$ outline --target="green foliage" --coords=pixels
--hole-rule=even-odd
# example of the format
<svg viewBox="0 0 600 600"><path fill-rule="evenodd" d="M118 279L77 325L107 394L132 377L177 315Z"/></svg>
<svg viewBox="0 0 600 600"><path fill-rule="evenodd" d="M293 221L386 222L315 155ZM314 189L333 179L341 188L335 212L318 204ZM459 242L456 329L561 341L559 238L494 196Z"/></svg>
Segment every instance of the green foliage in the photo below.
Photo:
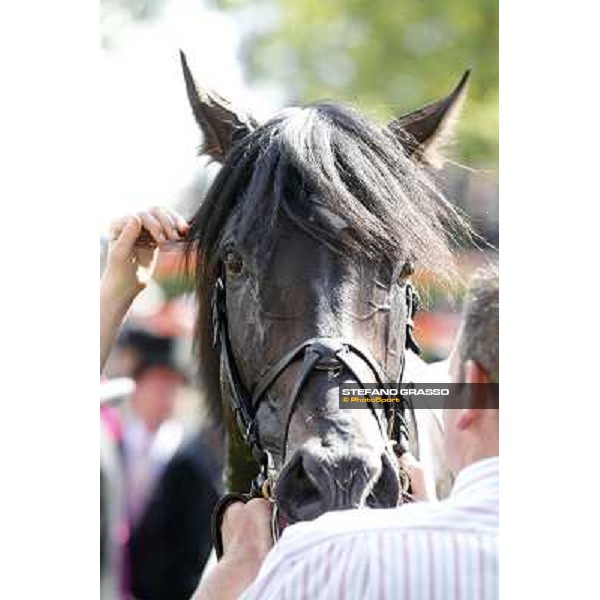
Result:
<svg viewBox="0 0 600 600"><path fill-rule="evenodd" d="M473 166L496 166L498 158L498 1L494 0L266 0L251 2L240 0L218 0L219 7L239 12L245 21L257 24L249 35L243 55L252 82L277 84L286 90L290 102L305 102L326 98L350 103L374 117L385 120L414 109L449 92L464 70L470 66L473 70L469 95L458 132L458 158Z"/></svg>

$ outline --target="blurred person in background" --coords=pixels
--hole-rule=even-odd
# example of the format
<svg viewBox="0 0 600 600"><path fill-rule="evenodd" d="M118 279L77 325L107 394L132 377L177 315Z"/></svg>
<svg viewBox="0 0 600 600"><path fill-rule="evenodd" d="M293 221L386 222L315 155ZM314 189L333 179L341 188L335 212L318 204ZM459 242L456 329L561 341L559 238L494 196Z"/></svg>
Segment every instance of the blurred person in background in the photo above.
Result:
<svg viewBox="0 0 600 600"><path fill-rule="evenodd" d="M210 516L218 498L215 477L218 467L213 453L204 440L203 432L187 432L184 425L174 414L177 393L186 380L175 359L175 340L138 329L126 333L117 345L136 350L139 362L134 368L136 387L124 418L123 437L123 454L126 478L127 515L130 529L127 547L129 566L129 587L134 597L143 600L187 600L197 585L201 569L208 557L211 545Z"/></svg>
<svg viewBox="0 0 600 600"><path fill-rule="evenodd" d="M148 331L138 329L127 333L117 345L129 346L134 338L139 356L132 374L137 387L122 412L123 444L123 455L126 477L127 512L131 526L135 527L144 514L149 498L169 461L179 447L184 437L184 424L174 414L175 403L179 389L186 383L185 375L179 368L173 356L174 339L156 335Z"/></svg>
<svg viewBox="0 0 600 600"><path fill-rule="evenodd" d="M217 457L205 440L205 432L196 428L190 433L174 413L177 394L186 382L186 378L175 357L175 339L158 335L138 327L124 331L117 341L117 358L113 366L118 375L132 375L137 388L121 411L120 444L124 476L123 531L122 542L121 597L143 600L188 600L196 587L211 547L210 517L218 495L217 475L220 471ZM137 294L143 290L153 271L158 251L156 247L136 247L135 243L144 228L158 244L166 239L174 239L176 228L183 234L187 226L176 214L159 208L113 224L113 237L101 283L101 371L104 366L123 319Z"/></svg>
<svg viewBox="0 0 600 600"><path fill-rule="evenodd" d="M124 476L120 450L121 428L116 405L125 401L136 386L132 379L122 378L101 381L100 388L100 554L101 596L102 600L113 600L119 597L120 574L122 562L121 539L123 520L124 492Z"/></svg>

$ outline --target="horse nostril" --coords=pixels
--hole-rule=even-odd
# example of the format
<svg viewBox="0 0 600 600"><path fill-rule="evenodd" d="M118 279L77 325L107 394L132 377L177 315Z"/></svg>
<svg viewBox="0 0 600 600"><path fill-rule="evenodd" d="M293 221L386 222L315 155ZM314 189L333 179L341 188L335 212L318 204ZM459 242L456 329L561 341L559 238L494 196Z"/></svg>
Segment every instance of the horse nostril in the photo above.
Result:
<svg viewBox="0 0 600 600"><path fill-rule="evenodd" d="M381 471L378 477L367 496L365 501L366 505L372 508L387 508L396 506L401 498L399 479L397 473L388 456L384 453L382 456L382 466Z"/></svg>
<svg viewBox="0 0 600 600"><path fill-rule="evenodd" d="M326 473L319 467L318 462L302 452L298 452L286 466L279 476L275 489L275 493L278 503L290 521L310 520L315 518L329 508L328 486L326 480Z"/></svg>
<svg viewBox="0 0 600 600"><path fill-rule="evenodd" d="M366 505L373 507L392 507L398 504L400 489L397 472L388 455L384 453L378 460L377 453L356 452L338 456L333 461L330 456L326 461L320 454L316 454L306 449L301 449L294 454L281 472L274 489L276 500L290 522L314 519L326 511L348 509Z"/></svg>

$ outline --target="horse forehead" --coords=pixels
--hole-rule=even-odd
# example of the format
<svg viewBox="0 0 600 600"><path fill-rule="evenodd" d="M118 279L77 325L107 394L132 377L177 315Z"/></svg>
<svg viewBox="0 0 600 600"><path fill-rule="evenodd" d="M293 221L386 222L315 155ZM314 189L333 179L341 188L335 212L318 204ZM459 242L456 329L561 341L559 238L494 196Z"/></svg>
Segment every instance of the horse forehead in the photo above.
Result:
<svg viewBox="0 0 600 600"><path fill-rule="evenodd" d="M368 301L373 295L372 283L375 274L370 274L354 260L336 254L314 242L312 244L302 245L278 252L265 273L260 285L262 299L266 302L277 302L279 298L289 300L291 296L297 298L297 302L310 302L315 309L351 304L364 298Z"/></svg>
<svg viewBox="0 0 600 600"><path fill-rule="evenodd" d="M272 251L266 256L257 248L257 262L262 264L265 274L295 277L309 277L320 284L324 281L335 283L353 278L360 279L363 274L372 272L380 269L375 262L369 263L357 253L350 253L346 250L338 249L331 247L326 243L297 228L282 228L272 246ZM331 219L335 219L340 231L345 229L345 221L340 217L331 212Z"/></svg>

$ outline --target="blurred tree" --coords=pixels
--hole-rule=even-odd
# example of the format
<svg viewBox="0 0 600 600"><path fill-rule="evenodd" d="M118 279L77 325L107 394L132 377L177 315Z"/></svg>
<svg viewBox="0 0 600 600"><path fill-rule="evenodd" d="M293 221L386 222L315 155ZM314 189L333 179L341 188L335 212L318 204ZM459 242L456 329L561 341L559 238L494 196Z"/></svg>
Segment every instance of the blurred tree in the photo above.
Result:
<svg viewBox="0 0 600 600"><path fill-rule="evenodd" d="M145 23L150 22L160 17L161 11L167 0L100 0L100 25L101 47L106 50L112 49L118 36L122 29L134 23Z"/></svg>
<svg viewBox="0 0 600 600"><path fill-rule="evenodd" d="M213 0L213 4L236 15L246 32L242 58L253 82L278 84L284 88L290 102L303 102L327 98L351 103L374 117L386 119L418 107L449 92L464 70L470 66L473 70L469 95L458 132L458 157L472 166L496 167L498 156L498 0L326 0Z"/></svg>

